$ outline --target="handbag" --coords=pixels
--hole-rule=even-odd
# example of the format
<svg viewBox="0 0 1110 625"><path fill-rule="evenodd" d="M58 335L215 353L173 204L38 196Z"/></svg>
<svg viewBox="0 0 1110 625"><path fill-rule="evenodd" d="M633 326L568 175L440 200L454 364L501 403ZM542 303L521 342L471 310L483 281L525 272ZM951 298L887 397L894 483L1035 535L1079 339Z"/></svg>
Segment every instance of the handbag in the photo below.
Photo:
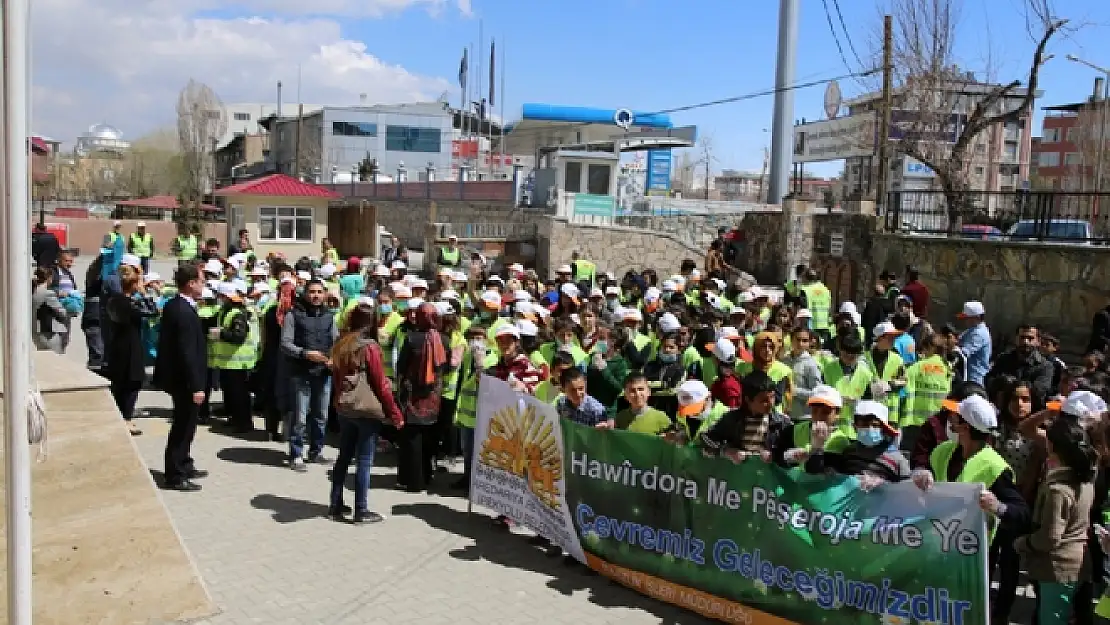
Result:
<svg viewBox="0 0 1110 625"><path fill-rule="evenodd" d="M336 407L341 415L348 418L369 419L385 422L389 421L385 414L381 401L367 379L367 361L369 346L362 350L359 366L353 370L336 376L335 382L339 385Z"/></svg>

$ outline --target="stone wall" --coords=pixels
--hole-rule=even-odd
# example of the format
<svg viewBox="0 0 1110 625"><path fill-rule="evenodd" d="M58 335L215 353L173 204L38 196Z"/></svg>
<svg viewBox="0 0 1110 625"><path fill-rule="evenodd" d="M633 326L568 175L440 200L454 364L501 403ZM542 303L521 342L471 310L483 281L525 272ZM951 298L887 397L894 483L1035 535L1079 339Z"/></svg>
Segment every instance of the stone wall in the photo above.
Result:
<svg viewBox="0 0 1110 625"><path fill-rule="evenodd" d="M939 322L953 319L967 300L982 300L987 312L987 321L996 337L1009 340L1020 323L1031 322L1058 336L1066 353L1077 354L1085 349L1094 312L1110 303L1110 250L1104 247L961 240L881 234L875 237L873 249L874 265L898 270L911 263L918 268L931 296L930 319Z"/></svg>
<svg viewBox="0 0 1110 625"><path fill-rule="evenodd" d="M704 261L705 250L688 245L672 234L627 226L573 224L562 218L541 217L538 224L537 235L538 242L537 268L541 276L551 276L557 266L571 262L572 253L577 251L597 265L599 271L610 271L619 277L629 270L655 269L662 277L676 272L684 259L694 259L700 267Z"/></svg>
<svg viewBox="0 0 1110 625"><path fill-rule="evenodd" d="M445 223L475 223L529 221L529 211L513 208L509 202L489 201L428 200L424 199L388 200L379 198L368 202L376 207L378 223L387 230L400 238L404 245L418 249L423 246L424 226L430 221ZM431 219L431 204L436 204L435 219Z"/></svg>
<svg viewBox="0 0 1110 625"><path fill-rule="evenodd" d="M875 232L879 222L875 216L846 213L820 213L812 216L813 224L812 251L808 265L815 269L833 294L834 302L851 301L861 303L869 297L874 282L883 265L879 262L877 270L872 250Z"/></svg>
<svg viewBox="0 0 1110 625"><path fill-rule="evenodd" d="M784 251L786 244L786 222L783 213L778 211L747 212L740 224L744 239L737 262L739 269L749 273L761 284L782 284L786 277L783 271Z"/></svg>
<svg viewBox="0 0 1110 625"><path fill-rule="evenodd" d="M725 214L695 215L635 215L619 216L614 219L616 224L655 232L666 233L696 248L707 250L711 242L716 238L718 227L730 228L740 225L747 213L727 213Z"/></svg>

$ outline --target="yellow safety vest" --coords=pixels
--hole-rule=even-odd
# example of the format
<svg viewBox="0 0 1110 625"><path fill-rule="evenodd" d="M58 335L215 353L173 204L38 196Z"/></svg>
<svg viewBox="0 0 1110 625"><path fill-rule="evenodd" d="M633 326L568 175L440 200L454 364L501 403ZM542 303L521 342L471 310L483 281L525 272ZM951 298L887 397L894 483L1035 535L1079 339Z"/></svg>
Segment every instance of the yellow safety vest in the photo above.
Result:
<svg viewBox="0 0 1110 625"><path fill-rule="evenodd" d="M863 398L870 385L876 378L875 374L869 365L865 362L858 363L851 376L846 376L844 372L839 359L829 363L823 367L823 377L826 384L835 388L841 394L843 401L838 427L844 434L854 438L854 411L856 403Z"/></svg>
<svg viewBox="0 0 1110 625"><path fill-rule="evenodd" d="M901 427L922 425L933 415L941 410L942 402L946 399L951 388L953 376L948 364L941 356L935 354L928 358L915 363L906 369L906 400L900 423Z"/></svg>
<svg viewBox="0 0 1110 625"><path fill-rule="evenodd" d="M176 239L178 246L177 258L180 260L192 260L196 258L198 254L198 238L194 235L190 235L185 237L179 236Z"/></svg>
<svg viewBox="0 0 1110 625"><path fill-rule="evenodd" d="M217 339L212 349L216 368L226 370L248 370L253 369L257 361L258 353L258 328L249 311L244 308L231 308L218 320L221 328L228 328L236 316L242 314L247 316L249 330L247 338L242 344L234 344Z"/></svg>
<svg viewBox="0 0 1110 625"><path fill-rule="evenodd" d="M396 331L400 326L404 319L401 315L394 311L389 314L382 328L382 332L379 336L379 344L381 348L383 361L383 369L384 375L392 380L394 379L394 370L392 354Z"/></svg>
<svg viewBox="0 0 1110 625"><path fill-rule="evenodd" d="M879 371L875 364L872 350L868 350L863 357L867 363L881 380L888 382L893 380L904 363L901 357L893 350L889 351L883 370ZM891 424L899 424L900 393L893 388L886 396L882 402L888 409L888 417Z"/></svg>
<svg viewBox="0 0 1110 625"><path fill-rule="evenodd" d="M132 253L141 258L148 258L152 256L153 239L151 234L147 233L141 236L137 233L130 234L130 241L132 248Z"/></svg>
<svg viewBox="0 0 1110 625"><path fill-rule="evenodd" d="M979 483L987 490L1007 470L1011 468L1003 457L999 454L989 445L985 445L981 450L966 460L965 464L955 481L961 483ZM948 481L948 468L952 457L958 445L956 441L945 441L936 447L930 454L930 466L937 481L944 482ZM998 525L997 520L992 519L989 523L990 529L990 539L993 540Z"/></svg>
<svg viewBox="0 0 1110 625"><path fill-rule="evenodd" d="M460 251L458 248L452 249L448 247L441 247L440 251L444 266L457 267L460 263Z"/></svg>
<svg viewBox="0 0 1110 625"><path fill-rule="evenodd" d="M812 315L810 327L815 330L828 330L830 323L832 300L831 294L827 287L821 282L810 283L799 287L806 296L806 304Z"/></svg>
<svg viewBox="0 0 1110 625"><path fill-rule="evenodd" d="M444 377L443 398L450 400L457 398L458 386L458 382L461 369L461 362L460 367L449 371ZM452 351L459 347L465 346L467 342L461 331L456 331L451 334L449 344ZM450 358L450 353L447 357Z"/></svg>
<svg viewBox="0 0 1110 625"><path fill-rule="evenodd" d="M590 261L581 259L574 262L574 276L575 282L587 282L593 285L596 273L596 265Z"/></svg>

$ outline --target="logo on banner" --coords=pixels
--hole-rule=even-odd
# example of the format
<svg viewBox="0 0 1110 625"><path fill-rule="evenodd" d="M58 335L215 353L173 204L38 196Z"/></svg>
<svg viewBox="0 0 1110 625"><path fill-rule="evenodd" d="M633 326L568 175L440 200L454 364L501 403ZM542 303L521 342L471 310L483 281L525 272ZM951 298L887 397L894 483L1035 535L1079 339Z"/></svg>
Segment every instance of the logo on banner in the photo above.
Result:
<svg viewBox="0 0 1110 625"><path fill-rule="evenodd" d="M558 485L562 475L562 441L556 434L552 423L537 414L533 406L525 406L522 413L519 405L509 405L498 410L492 415L486 439L481 443L480 462L489 467L499 469L524 479L529 489L543 504L556 511L562 507L561 492Z"/></svg>
<svg viewBox="0 0 1110 625"><path fill-rule="evenodd" d="M615 124L625 130L627 130L634 124L634 114L628 109L620 109L615 112L614 119Z"/></svg>

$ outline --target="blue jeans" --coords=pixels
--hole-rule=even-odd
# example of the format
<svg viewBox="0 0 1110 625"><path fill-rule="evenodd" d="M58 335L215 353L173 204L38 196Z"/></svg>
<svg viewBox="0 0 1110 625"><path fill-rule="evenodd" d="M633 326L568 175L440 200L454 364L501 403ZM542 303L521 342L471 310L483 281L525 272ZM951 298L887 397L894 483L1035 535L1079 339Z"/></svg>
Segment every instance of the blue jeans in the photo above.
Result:
<svg viewBox="0 0 1110 625"><path fill-rule="evenodd" d="M351 461L357 457L356 470L355 505L353 509L357 512L366 512L368 508L368 495L374 456L381 424L377 420L349 418L339 415L341 429L338 455L331 476L330 504L334 509L343 506L343 494L344 484Z"/></svg>
<svg viewBox="0 0 1110 625"><path fill-rule="evenodd" d="M291 376L289 381L294 395L294 409L288 414L289 419L286 425L286 432L289 438L291 459L301 458L304 454L306 426L308 430L308 457L314 458L322 452L324 444L326 420L331 398L331 377L326 375L311 375L309 376Z"/></svg>
<svg viewBox="0 0 1110 625"><path fill-rule="evenodd" d="M458 430L461 435L464 465L464 476L466 480L470 481L472 467L475 438L475 432L474 428L459 426Z"/></svg>

